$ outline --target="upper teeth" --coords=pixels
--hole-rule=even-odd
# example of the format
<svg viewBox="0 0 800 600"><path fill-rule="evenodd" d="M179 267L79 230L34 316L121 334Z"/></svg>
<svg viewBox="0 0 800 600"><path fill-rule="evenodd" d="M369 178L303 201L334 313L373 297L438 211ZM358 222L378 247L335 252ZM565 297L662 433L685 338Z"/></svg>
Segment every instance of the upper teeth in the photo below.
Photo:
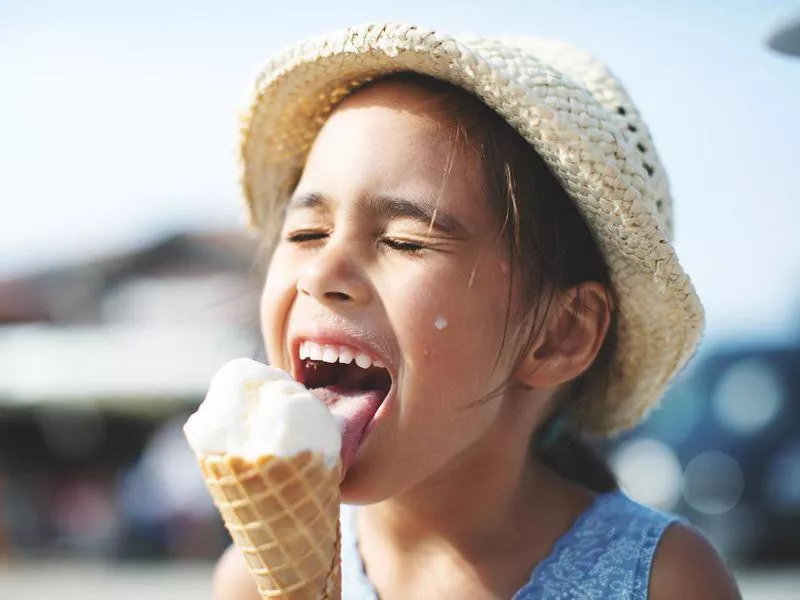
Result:
<svg viewBox="0 0 800 600"><path fill-rule="evenodd" d="M303 360L307 359L329 363L339 362L345 364L349 364L354 361L356 365L364 369L374 366L381 368L385 368L385 364L378 360L374 360L364 353L356 349L346 346L322 345L309 341L303 341L299 348L299 358Z"/></svg>

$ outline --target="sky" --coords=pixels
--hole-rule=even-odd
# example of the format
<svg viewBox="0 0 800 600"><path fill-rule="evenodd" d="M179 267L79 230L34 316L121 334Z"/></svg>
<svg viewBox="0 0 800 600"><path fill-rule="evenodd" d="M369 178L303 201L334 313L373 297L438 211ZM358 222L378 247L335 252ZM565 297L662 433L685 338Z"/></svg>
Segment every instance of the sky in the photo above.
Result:
<svg viewBox="0 0 800 600"><path fill-rule="evenodd" d="M137 246L179 229L243 226L236 157L236 116L246 102L255 75L270 53L306 37L369 21L404 21L447 31L491 35L535 35L565 39L605 59L622 80L647 120L670 179L675 205L676 249L707 308L709 338L737 337L787 339L800 334L800 187L797 182L800 130L800 61L767 51L764 40L778 25L800 14L800 1L716 0L632 1L490 1L476 2L307 0L303 3L141 0L137 2L2 0L0 10L0 278Z"/></svg>

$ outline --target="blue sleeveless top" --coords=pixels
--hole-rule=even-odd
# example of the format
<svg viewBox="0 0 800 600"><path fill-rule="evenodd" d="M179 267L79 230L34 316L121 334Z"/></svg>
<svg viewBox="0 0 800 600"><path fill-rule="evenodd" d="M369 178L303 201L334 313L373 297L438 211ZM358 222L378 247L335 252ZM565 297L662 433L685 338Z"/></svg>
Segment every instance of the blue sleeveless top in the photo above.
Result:
<svg viewBox="0 0 800 600"><path fill-rule="evenodd" d="M620 491L597 496L593 503L555 544L550 554L536 566L527 584L517 591L511 600L600 600L647 600L652 561L657 545L667 527L679 518L652 510L633 501ZM359 551L355 523L355 507L343 505L341 515L342 537L342 600L378 600L377 594L366 575Z"/></svg>

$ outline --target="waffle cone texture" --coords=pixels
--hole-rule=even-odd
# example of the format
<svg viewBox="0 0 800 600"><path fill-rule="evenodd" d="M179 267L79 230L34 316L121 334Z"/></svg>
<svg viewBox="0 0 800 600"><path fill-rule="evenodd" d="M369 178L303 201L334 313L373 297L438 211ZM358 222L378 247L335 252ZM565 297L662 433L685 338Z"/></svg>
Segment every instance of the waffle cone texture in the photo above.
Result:
<svg viewBox="0 0 800 600"><path fill-rule="evenodd" d="M586 220L609 267L618 303L618 343L608 388L593 395L581 412L579 427L588 433L608 435L630 428L646 416L662 396L671 379L693 355L703 333L704 315L700 300L672 245L672 201L666 176L645 122L620 82L601 61L567 44L538 38L491 39L451 35L406 24L376 23L349 29L299 43L272 57L261 72L243 119L240 142L243 190L251 226L266 231L280 227L283 209L304 166L308 151L327 117L342 99L369 80L394 72L411 71L442 79L475 95L504 118L543 158Z"/></svg>
<svg viewBox="0 0 800 600"><path fill-rule="evenodd" d="M206 484L234 542L242 553L263 599L278 598L288 600L341 600L341 565L339 513L340 509L340 468L338 464L331 467L322 454L303 452L291 457L264 456L252 462L236 456L212 455L200 457L200 464Z"/></svg>

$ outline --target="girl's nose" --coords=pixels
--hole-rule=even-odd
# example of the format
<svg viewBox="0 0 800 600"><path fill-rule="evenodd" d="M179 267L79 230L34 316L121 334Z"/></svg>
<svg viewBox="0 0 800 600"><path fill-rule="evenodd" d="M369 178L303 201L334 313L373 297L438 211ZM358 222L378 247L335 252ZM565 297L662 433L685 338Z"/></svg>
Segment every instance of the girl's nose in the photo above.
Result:
<svg viewBox="0 0 800 600"><path fill-rule="evenodd" d="M299 292L313 297L323 304L346 302L354 304L368 304L372 298L372 289L364 271L357 263L352 245L339 241L330 240L328 244L312 257L302 270L297 283L297 288Z"/></svg>

